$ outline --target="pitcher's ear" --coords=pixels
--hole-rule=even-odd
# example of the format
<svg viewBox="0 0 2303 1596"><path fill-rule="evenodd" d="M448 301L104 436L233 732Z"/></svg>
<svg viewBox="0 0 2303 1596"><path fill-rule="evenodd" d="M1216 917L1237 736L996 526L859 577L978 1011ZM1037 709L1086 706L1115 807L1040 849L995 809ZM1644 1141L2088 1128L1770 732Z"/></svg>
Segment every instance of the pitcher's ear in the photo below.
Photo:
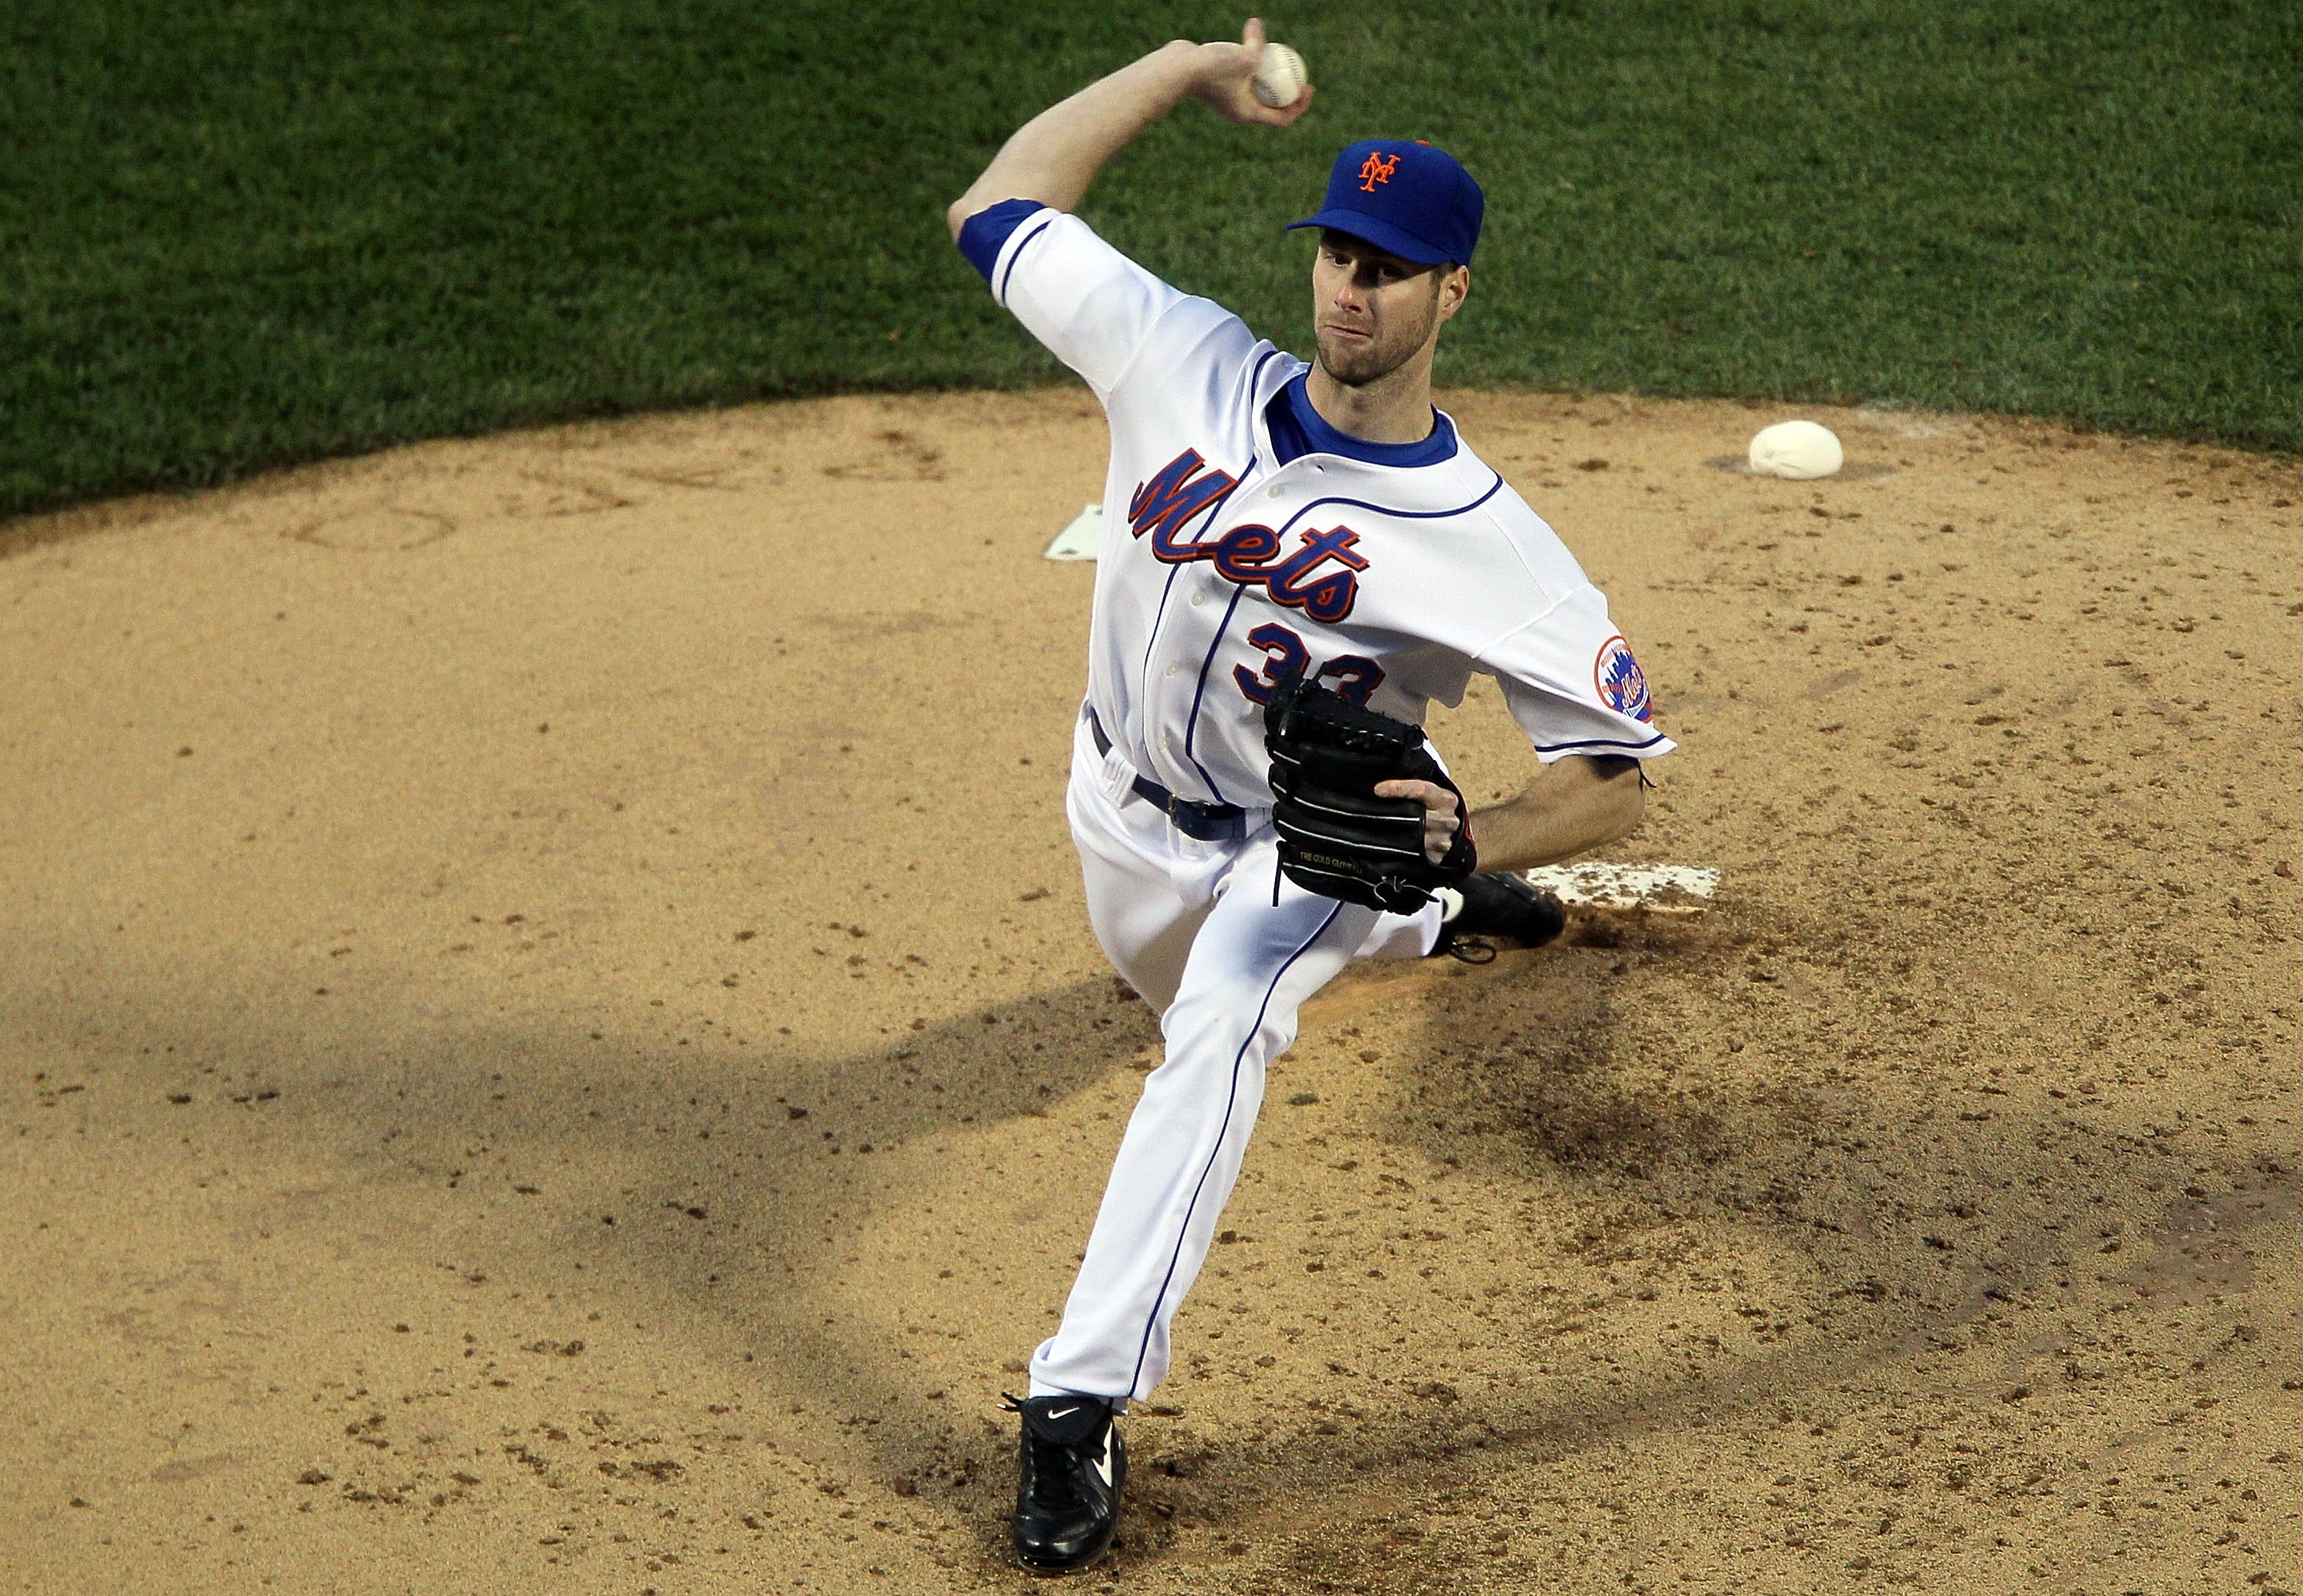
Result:
<svg viewBox="0 0 2303 1596"><path fill-rule="evenodd" d="M1457 263L1447 268L1441 283L1440 291L1443 300L1442 318L1452 317L1468 297L1470 280L1469 266Z"/></svg>

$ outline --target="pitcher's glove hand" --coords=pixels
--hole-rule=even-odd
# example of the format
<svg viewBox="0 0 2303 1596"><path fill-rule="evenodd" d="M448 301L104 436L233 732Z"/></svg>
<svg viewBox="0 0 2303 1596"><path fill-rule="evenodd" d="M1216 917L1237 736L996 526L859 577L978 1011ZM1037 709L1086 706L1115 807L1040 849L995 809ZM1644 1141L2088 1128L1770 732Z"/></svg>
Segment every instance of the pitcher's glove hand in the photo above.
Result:
<svg viewBox="0 0 2303 1596"><path fill-rule="evenodd" d="M1395 913L1413 913L1430 901L1434 889L1459 882L1475 872L1477 860L1462 795L1429 751L1421 729L1362 706L1299 674L1275 687L1266 707L1265 724L1280 867L1290 879L1312 892ZM1430 781L1455 794L1462 819L1445 858L1434 864L1425 849L1425 806L1411 799L1376 796L1377 784L1399 779Z"/></svg>

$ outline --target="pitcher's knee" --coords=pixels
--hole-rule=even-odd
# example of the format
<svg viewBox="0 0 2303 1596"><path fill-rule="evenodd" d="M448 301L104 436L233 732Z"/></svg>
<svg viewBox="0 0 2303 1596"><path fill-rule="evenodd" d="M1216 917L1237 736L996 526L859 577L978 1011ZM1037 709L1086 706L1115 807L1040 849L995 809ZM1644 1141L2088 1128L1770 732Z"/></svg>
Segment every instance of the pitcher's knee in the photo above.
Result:
<svg viewBox="0 0 2303 1596"><path fill-rule="evenodd" d="M1292 1026L1284 1026L1265 1008L1263 984L1225 980L1186 988L1167 1009L1161 1020L1168 1060L1199 1056L1227 1065L1251 1054L1260 1060L1278 1053L1292 1037Z"/></svg>

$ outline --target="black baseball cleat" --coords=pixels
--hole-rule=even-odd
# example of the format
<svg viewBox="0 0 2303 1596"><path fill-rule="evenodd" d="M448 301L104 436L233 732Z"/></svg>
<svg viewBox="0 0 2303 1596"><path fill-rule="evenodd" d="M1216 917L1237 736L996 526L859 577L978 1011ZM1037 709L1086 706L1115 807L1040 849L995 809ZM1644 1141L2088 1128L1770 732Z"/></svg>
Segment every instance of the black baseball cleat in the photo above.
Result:
<svg viewBox="0 0 2303 1596"><path fill-rule="evenodd" d="M1027 1569L1050 1574L1070 1572L1093 1562L1109 1548L1115 1533L1126 1471L1126 1453L1110 1403L1093 1396L1061 1395L1019 1400L1008 1396L1006 1409L1022 1414L1017 1507L1011 1526L1016 1556Z"/></svg>
<svg viewBox="0 0 2303 1596"><path fill-rule="evenodd" d="M1486 963L1495 957L1491 938L1526 947L1540 946L1558 938L1566 925L1564 907L1556 896L1535 888L1516 874L1500 872L1471 875L1452 890L1459 901L1443 922L1432 955L1447 954L1467 963Z"/></svg>

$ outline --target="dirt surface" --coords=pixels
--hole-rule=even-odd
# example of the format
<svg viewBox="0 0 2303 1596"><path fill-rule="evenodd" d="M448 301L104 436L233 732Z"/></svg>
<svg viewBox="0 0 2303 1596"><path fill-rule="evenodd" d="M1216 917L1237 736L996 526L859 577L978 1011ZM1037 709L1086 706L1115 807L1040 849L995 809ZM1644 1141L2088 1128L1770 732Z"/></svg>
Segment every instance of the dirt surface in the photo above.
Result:
<svg viewBox="0 0 2303 1596"><path fill-rule="evenodd" d="M1104 969L1087 931L1059 804L1092 573L1038 553L1101 482L1101 426L1084 398L1058 395L814 403L451 444L9 529L0 583L0 1246L6 1269L0 1584L29 1591L941 1592L1025 1589L1002 1560L1012 1423L994 1408L1059 1304L1156 1030ZM2303 475L2292 464L1990 421L1829 412L1853 463L1822 484L1750 478L1718 465L1776 410L1463 394L1450 407L1607 587L1682 747L1625 857L1719 866L1722 899L1701 918L1582 918L1561 948L1355 974L1324 993L1276 1075L1223 1242L1178 1322L1177 1375L1128 1423L1136 1471L1122 1553L1080 1589L1271 1592L2001 1591L2195 1596L2303 1589L2303 1160L2296 1124L2303 848ZM1528 756L1490 691L1438 729L1475 797L1515 787Z"/></svg>

